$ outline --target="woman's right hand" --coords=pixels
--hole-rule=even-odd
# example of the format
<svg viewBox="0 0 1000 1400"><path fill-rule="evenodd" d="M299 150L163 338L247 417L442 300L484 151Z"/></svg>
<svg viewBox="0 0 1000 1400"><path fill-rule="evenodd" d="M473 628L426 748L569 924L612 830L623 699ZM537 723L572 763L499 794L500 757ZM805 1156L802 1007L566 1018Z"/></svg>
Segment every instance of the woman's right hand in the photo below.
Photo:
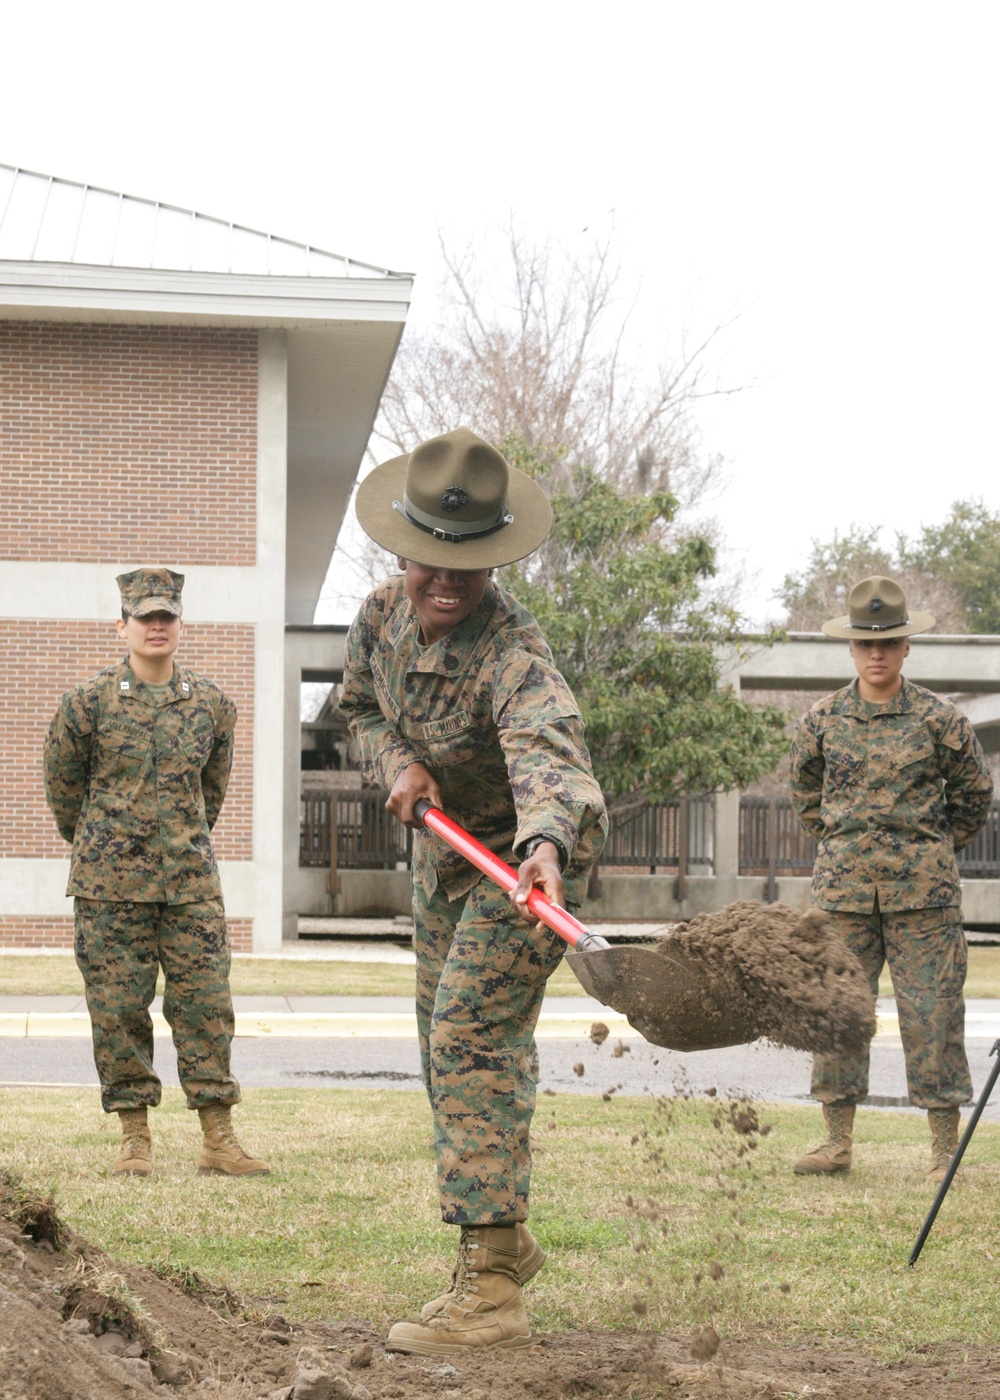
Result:
<svg viewBox="0 0 1000 1400"><path fill-rule="evenodd" d="M420 762L414 762L406 767L396 780L385 805L387 809L410 829L421 829L423 824L414 814L414 806L418 800L423 799L440 809L443 804L441 792L431 773Z"/></svg>

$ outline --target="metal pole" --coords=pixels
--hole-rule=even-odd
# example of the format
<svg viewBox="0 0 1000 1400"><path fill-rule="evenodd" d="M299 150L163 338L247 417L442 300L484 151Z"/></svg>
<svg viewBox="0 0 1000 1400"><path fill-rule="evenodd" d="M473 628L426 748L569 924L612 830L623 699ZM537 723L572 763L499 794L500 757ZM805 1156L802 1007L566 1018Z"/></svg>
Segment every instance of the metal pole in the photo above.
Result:
<svg viewBox="0 0 1000 1400"><path fill-rule="evenodd" d="M999 1056L982 1091L944 1178L909 1257L908 1266L913 1267L929 1234L939 1209L956 1173L968 1144L997 1080L1000 1075L1000 1058ZM1000 1038L994 1042L989 1057L997 1055L1000 1050Z"/></svg>

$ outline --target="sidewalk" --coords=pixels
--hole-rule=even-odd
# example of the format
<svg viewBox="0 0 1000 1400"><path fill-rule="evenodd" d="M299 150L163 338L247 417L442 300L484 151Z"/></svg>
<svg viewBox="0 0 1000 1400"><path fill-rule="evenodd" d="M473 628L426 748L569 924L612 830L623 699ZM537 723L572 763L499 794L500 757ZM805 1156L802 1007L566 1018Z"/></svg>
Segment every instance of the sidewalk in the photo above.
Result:
<svg viewBox="0 0 1000 1400"><path fill-rule="evenodd" d="M259 1038L369 1038L408 1039L416 1037L416 1020L411 996L362 997L340 996L235 996L236 1036ZM383 962L406 965L415 962L413 951L407 945L413 927L410 919L400 917L389 919L301 919L300 939L285 942L278 951L234 955L234 959L274 959ZM90 1023L83 994L58 996L0 996L0 1038L47 1037L90 1038ZM642 1039L623 1016L586 995L546 997L536 1033L538 1039L577 1040L588 1035L594 1021L604 1022L613 1037L628 1040ZM966 1039L1000 1039L1000 999L966 1001ZM883 998L877 1002L877 1040L899 1040L898 1017L894 998ZM601 924L593 929L607 937L643 938L663 935L663 924ZM155 1037L171 1035L162 1013L162 999L157 997L151 1010ZM308 937L309 933L327 934L335 928L336 937Z"/></svg>

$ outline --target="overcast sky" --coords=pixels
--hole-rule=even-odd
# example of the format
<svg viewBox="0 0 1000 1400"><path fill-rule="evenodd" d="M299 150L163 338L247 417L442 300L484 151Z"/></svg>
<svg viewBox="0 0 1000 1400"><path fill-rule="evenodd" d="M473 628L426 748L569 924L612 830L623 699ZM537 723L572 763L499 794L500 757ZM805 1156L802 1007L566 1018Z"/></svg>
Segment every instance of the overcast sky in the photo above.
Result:
<svg viewBox="0 0 1000 1400"><path fill-rule="evenodd" d="M1000 509L997 408L1000 289L997 175L999 7L994 3L772 0L587 3L583 0L381 4L113 3L36 4L6 11L0 109L0 161L196 209L418 275L413 319L429 318L437 277L437 229L457 244L514 214L531 234L580 243L614 216L625 279L640 290L634 323L652 359L686 319L699 330L742 310L719 344L724 379L753 387L703 407L705 447L727 456L730 483L714 506L731 554L752 577L743 602L755 621L777 611L770 597L785 573L801 567L812 539L863 521L913 533L968 496Z"/></svg>

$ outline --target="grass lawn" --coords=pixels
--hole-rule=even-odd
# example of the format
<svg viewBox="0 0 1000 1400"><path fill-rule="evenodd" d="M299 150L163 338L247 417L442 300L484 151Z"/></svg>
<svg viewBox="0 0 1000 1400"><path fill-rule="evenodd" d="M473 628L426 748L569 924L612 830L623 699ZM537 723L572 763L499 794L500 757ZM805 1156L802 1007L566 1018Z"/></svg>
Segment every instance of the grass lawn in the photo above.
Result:
<svg viewBox="0 0 1000 1400"><path fill-rule="evenodd" d="M749 1328L787 1335L853 1338L885 1360L947 1339L998 1347L996 1189L1000 1165L1000 1125L980 1124L967 1155L966 1176L951 1189L916 1269L907 1268L907 1257L934 1194L922 1178L929 1147L924 1115L861 1109L858 1116L855 1171L833 1179L794 1177L788 1164L816 1138L816 1110L695 1100L541 1096L538 1105L532 1224L550 1258L527 1294L536 1330L671 1328L711 1319L730 1338ZM108 1173L117 1151L117 1121L101 1113L96 1089L0 1089L0 1165L36 1187L51 1188L65 1221L116 1258L192 1271L295 1318L368 1318L381 1328L438 1292L453 1263L457 1231L438 1223L427 1104L419 1093L326 1090L253 1090L238 1111L239 1133L250 1150L271 1160L272 1177L240 1181L194 1175L199 1125L173 1090L152 1117L157 1174L149 1179L113 1179Z"/></svg>
<svg viewBox="0 0 1000 1400"><path fill-rule="evenodd" d="M414 973L411 965L290 959L249 958L234 956L230 983L234 995L413 995ZM19 995L50 994L83 994L82 979L71 954L5 954L0 957L0 994ZM966 998L1000 998L1000 946L976 945L969 948L969 970L965 990ZM548 982L548 994L557 996L582 995L582 988L565 962ZM892 996L891 982L886 971L880 984L880 995Z"/></svg>
<svg viewBox="0 0 1000 1400"><path fill-rule="evenodd" d="M362 996L414 996L414 966L404 964L247 957L234 955L230 981L233 995ZM0 954L0 995L83 995L83 981L72 954L18 954ZM586 995L565 962L549 981L549 993L556 995ZM157 990L163 990L161 973Z"/></svg>

